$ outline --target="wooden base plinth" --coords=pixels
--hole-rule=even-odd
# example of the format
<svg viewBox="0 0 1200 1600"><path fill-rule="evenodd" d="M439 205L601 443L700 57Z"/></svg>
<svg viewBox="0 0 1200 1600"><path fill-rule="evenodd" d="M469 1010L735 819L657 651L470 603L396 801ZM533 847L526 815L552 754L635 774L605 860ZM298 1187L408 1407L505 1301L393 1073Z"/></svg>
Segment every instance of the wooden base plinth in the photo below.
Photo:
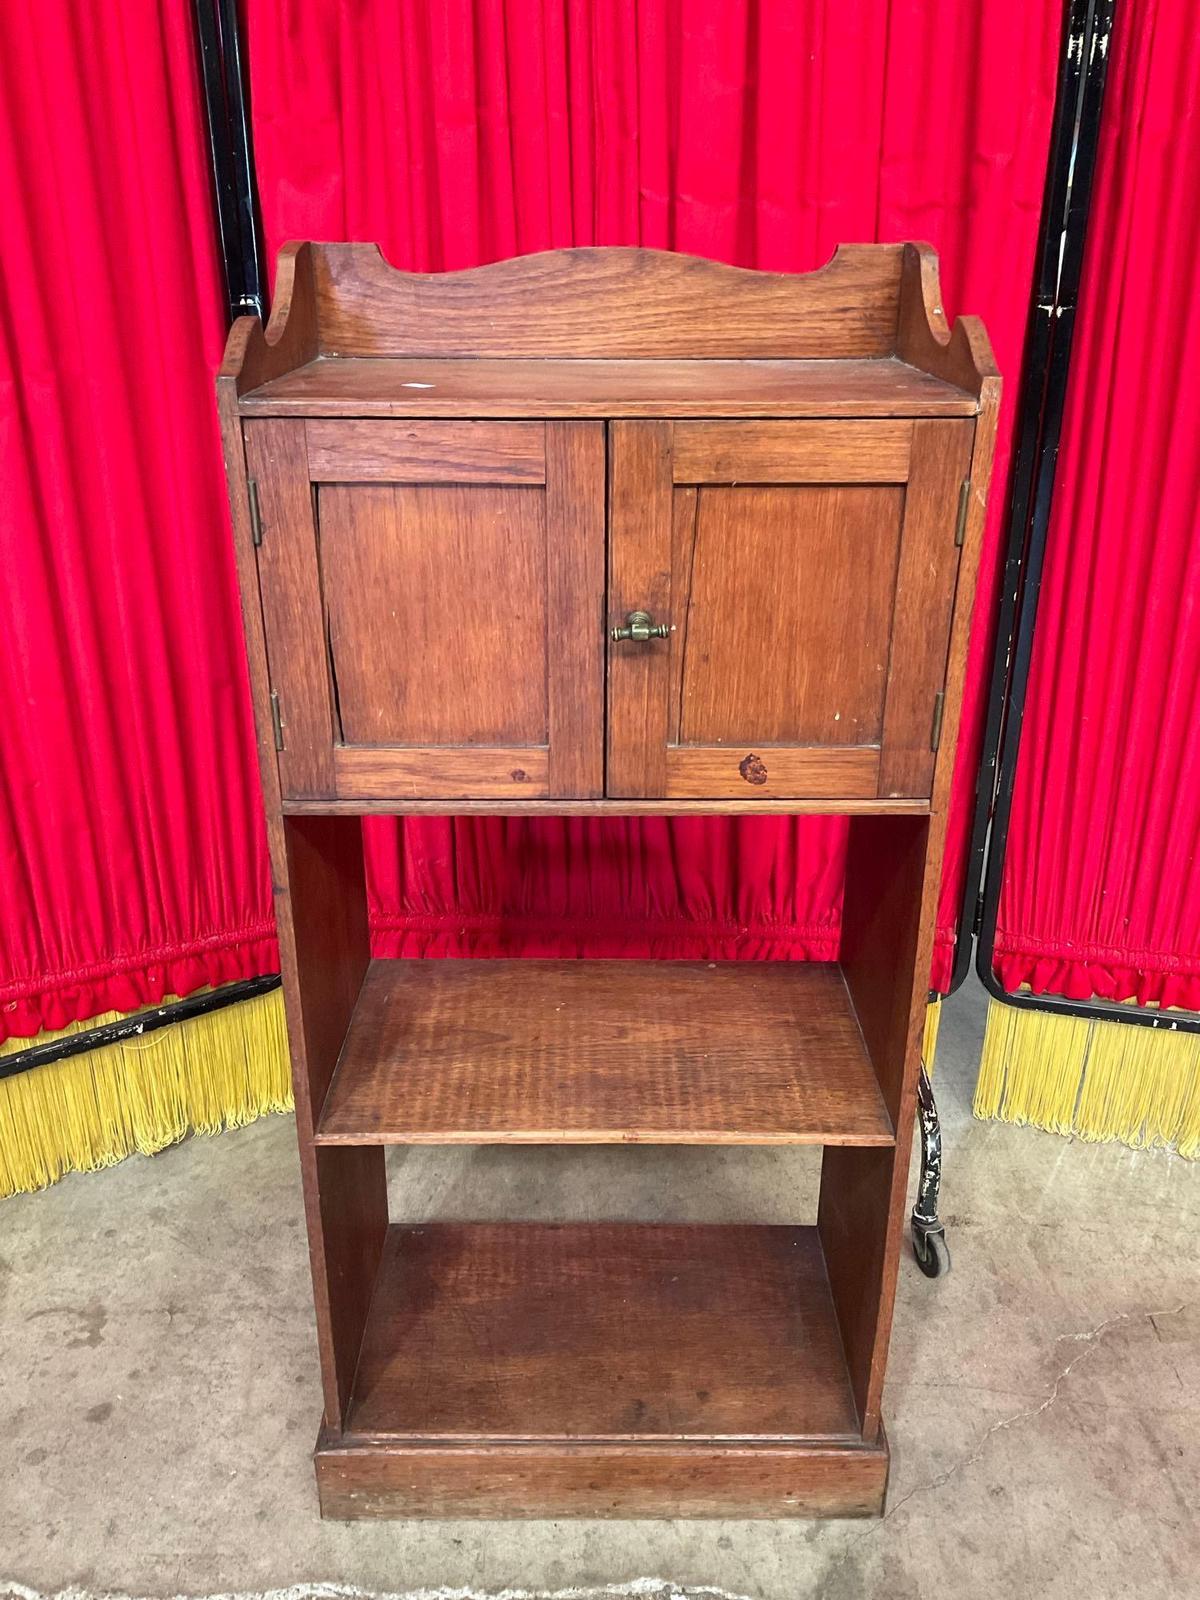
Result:
<svg viewBox="0 0 1200 1600"><path fill-rule="evenodd" d="M334 1519L450 1517L518 1518L599 1517L704 1517L753 1518L870 1516L882 1514L888 1474L888 1449L882 1437L875 1445L836 1446L694 1443L667 1445L624 1443L465 1445L450 1443L403 1444L342 1440L324 1429L315 1456L322 1517Z"/></svg>

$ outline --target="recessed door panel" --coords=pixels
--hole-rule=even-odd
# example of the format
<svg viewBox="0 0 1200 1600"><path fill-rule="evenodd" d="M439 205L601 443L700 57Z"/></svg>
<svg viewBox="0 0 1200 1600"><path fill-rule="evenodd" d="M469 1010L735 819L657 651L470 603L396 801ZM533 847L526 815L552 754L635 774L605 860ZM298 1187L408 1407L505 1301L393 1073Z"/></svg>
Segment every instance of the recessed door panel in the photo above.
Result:
<svg viewBox="0 0 1200 1600"><path fill-rule="evenodd" d="M690 550L686 538L673 579L672 649L678 653L680 684L677 744L683 747L734 744L853 745L878 742L881 732L904 490L891 486L705 486L678 497L693 508Z"/></svg>
<svg viewBox="0 0 1200 1600"><path fill-rule="evenodd" d="M545 493L542 488L501 485L426 485L328 484L318 489L318 521L331 670L342 743L350 745L546 745L548 738Z"/></svg>
<svg viewBox="0 0 1200 1600"><path fill-rule="evenodd" d="M258 556L269 664L277 702L280 775L285 797L329 797L347 800L592 797L603 788L603 668L604 436L602 423L423 423L263 421L245 425L248 470L257 487L262 536Z"/></svg>

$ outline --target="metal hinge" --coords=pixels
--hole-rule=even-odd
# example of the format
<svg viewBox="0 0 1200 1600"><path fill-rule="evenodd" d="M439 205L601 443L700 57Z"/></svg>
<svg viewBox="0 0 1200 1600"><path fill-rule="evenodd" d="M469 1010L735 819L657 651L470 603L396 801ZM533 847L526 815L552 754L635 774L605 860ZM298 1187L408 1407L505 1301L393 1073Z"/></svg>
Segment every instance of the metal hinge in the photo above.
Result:
<svg viewBox="0 0 1200 1600"><path fill-rule="evenodd" d="M957 548L964 545L971 484L970 478L965 478L961 484L958 505L954 544Z"/></svg>
<svg viewBox="0 0 1200 1600"><path fill-rule="evenodd" d="M249 510L253 544L256 548L261 546L263 535L257 484L255 478L248 478L247 483Z"/></svg>
<svg viewBox="0 0 1200 1600"><path fill-rule="evenodd" d="M940 689L935 696L931 731L930 748L935 752L939 749L942 727L944 709L945 691Z"/></svg>
<svg viewBox="0 0 1200 1600"><path fill-rule="evenodd" d="M283 726L279 698L277 692L271 690L270 697L270 703L275 747L277 751L282 751L284 747Z"/></svg>

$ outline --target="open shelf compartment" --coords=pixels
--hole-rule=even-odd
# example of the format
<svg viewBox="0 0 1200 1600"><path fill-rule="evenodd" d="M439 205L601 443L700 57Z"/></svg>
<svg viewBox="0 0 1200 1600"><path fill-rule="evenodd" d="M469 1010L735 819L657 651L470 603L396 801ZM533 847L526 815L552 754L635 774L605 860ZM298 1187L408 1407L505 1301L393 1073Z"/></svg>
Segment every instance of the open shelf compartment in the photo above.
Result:
<svg viewBox="0 0 1200 1600"><path fill-rule="evenodd" d="M744 1225L510 1222L506 1223L391 1225L384 1248L347 1418L347 1433L377 1437L604 1439L771 1439L858 1440L860 1432L816 1228Z"/></svg>
<svg viewBox="0 0 1200 1600"><path fill-rule="evenodd" d="M893 1128L837 964L507 960L375 960L368 967L316 1133L317 1144L456 1143L673 1143L893 1145Z"/></svg>
<svg viewBox="0 0 1200 1600"><path fill-rule="evenodd" d="M877 1510L886 1481L886 1445L863 1442L818 1231L814 1226L519 1223L391 1225L384 1245L342 1434L325 1436L316 1458L327 1515L450 1514L482 1490L497 1514L531 1514L521 1484L537 1481L539 1514L569 1514L583 1501L594 1513L666 1504L705 1514L736 1507L739 1480L756 1508L782 1512L829 1498L841 1512ZM619 1466L606 1507L606 1473ZM706 1481L719 1472L719 1496Z"/></svg>

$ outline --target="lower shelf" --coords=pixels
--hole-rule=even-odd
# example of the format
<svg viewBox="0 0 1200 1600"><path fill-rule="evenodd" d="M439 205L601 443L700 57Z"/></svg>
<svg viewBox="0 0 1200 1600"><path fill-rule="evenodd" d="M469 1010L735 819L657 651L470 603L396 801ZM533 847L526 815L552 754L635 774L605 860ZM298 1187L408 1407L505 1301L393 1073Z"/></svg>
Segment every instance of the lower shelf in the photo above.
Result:
<svg viewBox="0 0 1200 1600"><path fill-rule="evenodd" d="M317 1458L323 1513L331 1516L649 1514L854 1514L879 1510L886 1480L886 1446L863 1444L816 1228L692 1225L511 1223L390 1227L384 1250L343 1435L323 1434Z"/></svg>

